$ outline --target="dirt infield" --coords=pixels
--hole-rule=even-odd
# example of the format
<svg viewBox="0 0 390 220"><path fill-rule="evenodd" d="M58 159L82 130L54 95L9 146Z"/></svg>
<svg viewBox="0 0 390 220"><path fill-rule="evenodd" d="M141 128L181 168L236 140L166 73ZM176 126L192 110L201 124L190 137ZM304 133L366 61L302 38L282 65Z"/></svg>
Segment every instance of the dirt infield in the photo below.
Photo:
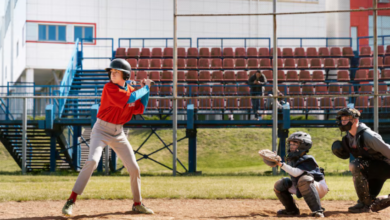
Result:
<svg viewBox="0 0 390 220"><path fill-rule="evenodd" d="M301 200L297 201L301 210L301 216L298 218L286 217L276 217L275 212L283 206L276 200L237 200L233 199L229 200L222 200L166 199L148 199L144 201L146 205L155 211L155 215L144 215L136 214L131 211L132 200L79 200L74 210L74 216L67 218L61 215L61 211L64 201L41 201L19 202L10 202L0 203L0 219L24 219L28 220L35 219L146 219L157 219L161 220L170 219L291 219L301 219L308 216L309 212L307 205ZM327 210L325 214L328 219L390 219L390 208L377 213L351 214L347 212L347 208L355 203L352 201L326 201L322 204Z"/></svg>

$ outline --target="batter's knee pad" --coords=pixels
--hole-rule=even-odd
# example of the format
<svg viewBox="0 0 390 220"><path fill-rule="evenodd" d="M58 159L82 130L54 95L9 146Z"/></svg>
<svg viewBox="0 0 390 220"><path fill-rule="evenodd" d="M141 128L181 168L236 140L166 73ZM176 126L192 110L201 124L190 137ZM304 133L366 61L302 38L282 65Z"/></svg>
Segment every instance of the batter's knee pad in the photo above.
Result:
<svg viewBox="0 0 390 220"><path fill-rule="evenodd" d="M287 177L283 178L277 181L274 186L274 190L277 192L279 192L288 191L288 190L293 184L290 178L285 178Z"/></svg>

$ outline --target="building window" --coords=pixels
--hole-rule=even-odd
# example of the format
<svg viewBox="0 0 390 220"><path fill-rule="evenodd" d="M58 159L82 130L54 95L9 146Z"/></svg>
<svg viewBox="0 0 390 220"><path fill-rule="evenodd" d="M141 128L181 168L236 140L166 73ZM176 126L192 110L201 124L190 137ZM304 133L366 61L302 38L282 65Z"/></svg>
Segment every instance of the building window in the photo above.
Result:
<svg viewBox="0 0 390 220"><path fill-rule="evenodd" d="M38 37L39 41L66 41L66 26L52 25L39 25L38 32L39 32L39 36Z"/></svg>
<svg viewBox="0 0 390 220"><path fill-rule="evenodd" d="M83 42L93 42L93 27L87 27L75 26L74 31L74 40L75 42L77 38L82 39L80 38L84 38Z"/></svg>

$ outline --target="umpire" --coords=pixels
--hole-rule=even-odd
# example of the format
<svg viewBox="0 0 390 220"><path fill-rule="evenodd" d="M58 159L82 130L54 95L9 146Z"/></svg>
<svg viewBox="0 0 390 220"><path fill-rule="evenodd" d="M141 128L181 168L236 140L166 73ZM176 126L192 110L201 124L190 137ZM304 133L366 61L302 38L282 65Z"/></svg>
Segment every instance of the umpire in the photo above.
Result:
<svg viewBox="0 0 390 220"><path fill-rule="evenodd" d="M359 199L357 204L349 208L349 212L354 213L360 213L380 210L390 206L390 200L388 196L384 197L377 197L381 190L385 181L390 178L390 146L384 142L379 134L373 131L363 123L359 122L360 113L358 110L351 108L344 108L338 111L336 120L339 128L342 132L345 130L346 134L342 139L342 141L335 141L332 146L332 150L335 155L342 159L346 159L350 158L350 153L355 159L349 163L350 172L352 172L354 185L357 195Z"/></svg>
<svg viewBox="0 0 390 220"><path fill-rule="evenodd" d="M264 85L267 83L267 79L265 75L260 72L262 71L258 70L257 69L256 73L249 77L248 83L250 86L250 92L251 96L262 96L262 92L263 86ZM260 105L260 99L252 99L252 106L254 114L256 119L259 119L259 116L258 112Z"/></svg>

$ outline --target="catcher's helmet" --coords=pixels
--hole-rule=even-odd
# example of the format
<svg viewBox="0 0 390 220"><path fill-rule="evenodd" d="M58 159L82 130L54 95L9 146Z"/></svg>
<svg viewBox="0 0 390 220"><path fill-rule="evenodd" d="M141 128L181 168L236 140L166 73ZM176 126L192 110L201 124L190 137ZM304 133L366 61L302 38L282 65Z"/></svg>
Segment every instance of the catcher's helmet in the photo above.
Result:
<svg viewBox="0 0 390 220"><path fill-rule="evenodd" d="M288 144L291 141L296 141L300 143L299 147L297 148L300 150L308 151L311 149L312 145L312 139L310 135L310 134L304 132L298 131L299 132L294 132L294 133L290 135L287 141L288 141Z"/></svg>
<svg viewBox="0 0 390 220"><path fill-rule="evenodd" d="M111 61L110 66L111 67L104 69L109 72L107 73L110 79L111 69L115 69L123 72L123 79L125 80L129 80L130 78L131 71L131 67L129 63L124 59L115 59Z"/></svg>

